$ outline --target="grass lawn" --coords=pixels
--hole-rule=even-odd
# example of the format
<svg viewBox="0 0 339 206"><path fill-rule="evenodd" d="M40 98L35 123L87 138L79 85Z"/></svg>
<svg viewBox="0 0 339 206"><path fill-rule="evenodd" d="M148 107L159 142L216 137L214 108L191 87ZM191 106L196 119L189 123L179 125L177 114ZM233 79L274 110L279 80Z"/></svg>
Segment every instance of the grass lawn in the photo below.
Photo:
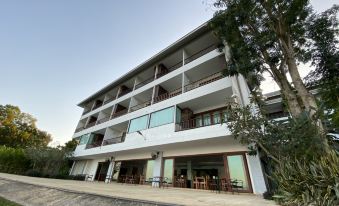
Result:
<svg viewBox="0 0 339 206"><path fill-rule="evenodd" d="M0 198L0 206L21 206L19 204L12 202L1 197Z"/></svg>

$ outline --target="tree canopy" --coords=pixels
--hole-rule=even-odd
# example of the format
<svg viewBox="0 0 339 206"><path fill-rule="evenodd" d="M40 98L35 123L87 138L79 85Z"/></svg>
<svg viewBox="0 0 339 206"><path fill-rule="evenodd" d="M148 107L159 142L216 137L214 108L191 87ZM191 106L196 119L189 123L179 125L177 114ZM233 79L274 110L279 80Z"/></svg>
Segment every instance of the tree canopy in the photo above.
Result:
<svg viewBox="0 0 339 206"><path fill-rule="evenodd" d="M36 127L36 119L29 114L21 112L19 107L11 105L0 105L0 145L11 147L46 147L52 139L50 134L44 131L40 130Z"/></svg>
<svg viewBox="0 0 339 206"><path fill-rule="evenodd" d="M327 21L328 24L314 24L315 20L327 17L336 13L337 9L333 9L332 12L325 12L321 15L316 15L313 11L308 0L293 0L289 1L275 0L216 0L215 6L220 9L215 15L210 24L217 36L221 38L226 44L229 57L227 60L227 75L234 75L241 74L246 78L253 92L257 91L260 83L263 79L262 75L265 71L270 74L280 88L283 97L286 101L287 109L293 117L297 117L304 111L310 112L312 118L317 118L318 106L314 97L308 90L300 75L298 68L300 63L305 63L311 61L315 63L324 58L324 55L311 55L313 50L324 51L318 43L325 40L317 38L313 31L317 31L321 30L325 33L331 30L336 23L336 18L329 18L333 21ZM335 35L329 36L326 40L327 48L331 48L335 47L335 43L334 39L336 34L332 32Z"/></svg>

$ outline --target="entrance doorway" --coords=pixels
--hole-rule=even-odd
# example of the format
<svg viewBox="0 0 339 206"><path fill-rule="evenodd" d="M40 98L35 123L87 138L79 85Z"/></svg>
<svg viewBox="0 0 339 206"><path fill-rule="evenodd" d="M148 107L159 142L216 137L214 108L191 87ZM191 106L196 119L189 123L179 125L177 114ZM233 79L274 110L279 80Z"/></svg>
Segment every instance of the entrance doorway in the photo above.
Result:
<svg viewBox="0 0 339 206"><path fill-rule="evenodd" d="M105 181L106 177L110 162L108 161L104 162L99 162L98 165L96 173L94 180L101 181Z"/></svg>

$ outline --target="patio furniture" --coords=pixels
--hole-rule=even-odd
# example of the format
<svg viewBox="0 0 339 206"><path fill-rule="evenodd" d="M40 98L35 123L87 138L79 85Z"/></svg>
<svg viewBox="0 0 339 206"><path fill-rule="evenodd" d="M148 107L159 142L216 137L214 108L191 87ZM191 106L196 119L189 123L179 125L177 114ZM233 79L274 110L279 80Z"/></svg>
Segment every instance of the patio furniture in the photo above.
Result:
<svg viewBox="0 0 339 206"><path fill-rule="evenodd" d="M221 188L222 180L221 180L217 177L213 176L213 178L212 179L208 179L208 189L212 190L213 191L220 192Z"/></svg>
<svg viewBox="0 0 339 206"><path fill-rule="evenodd" d="M133 176L127 176L126 179L126 183L131 184L136 184L136 178Z"/></svg>
<svg viewBox="0 0 339 206"><path fill-rule="evenodd" d="M146 182L145 176L144 175L140 175L139 182L140 185L144 185Z"/></svg>
<svg viewBox="0 0 339 206"><path fill-rule="evenodd" d="M163 187L163 177L159 176L156 176L152 178L149 178L149 182L151 182L152 186L153 187L157 187L161 188L162 185Z"/></svg>
<svg viewBox="0 0 339 206"><path fill-rule="evenodd" d="M231 179L230 181L230 185L233 193L235 191L239 193L239 190L243 190L244 188L244 184L242 180L235 179Z"/></svg>
<svg viewBox="0 0 339 206"><path fill-rule="evenodd" d="M175 181L175 185L176 187L185 188L187 187L187 179L184 177L182 176L178 178L176 176Z"/></svg>
<svg viewBox="0 0 339 206"><path fill-rule="evenodd" d="M194 180L193 185L195 189L207 189L207 183L205 177L195 177Z"/></svg>

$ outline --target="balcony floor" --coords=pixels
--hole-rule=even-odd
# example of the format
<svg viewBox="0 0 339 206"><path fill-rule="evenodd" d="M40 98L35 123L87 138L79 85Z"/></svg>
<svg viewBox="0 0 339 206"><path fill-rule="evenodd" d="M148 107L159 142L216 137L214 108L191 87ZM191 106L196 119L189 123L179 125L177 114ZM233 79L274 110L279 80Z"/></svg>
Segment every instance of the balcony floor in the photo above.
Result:
<svg viewBox="0 0 339 206"><path fill-rule="evenodd" d="M254 206L277 205L272 201L265 200L260 196L249 194L237 194L239 193L231 194L232 193L227 194L223 193L217 194L210 191L189 189L173 188L164 188L166 189L153 188L147 185L131 185L114 183L106 184L105 183L65 180L29 177L9 174L0 173L0 183L7 180L21 182L46 187L59 189L74 192L72 191L82 194L96 194L106 196L130 199L149 201L164 203L184 205L193 205L197 206L210 205L230 205Z"/></svg>

